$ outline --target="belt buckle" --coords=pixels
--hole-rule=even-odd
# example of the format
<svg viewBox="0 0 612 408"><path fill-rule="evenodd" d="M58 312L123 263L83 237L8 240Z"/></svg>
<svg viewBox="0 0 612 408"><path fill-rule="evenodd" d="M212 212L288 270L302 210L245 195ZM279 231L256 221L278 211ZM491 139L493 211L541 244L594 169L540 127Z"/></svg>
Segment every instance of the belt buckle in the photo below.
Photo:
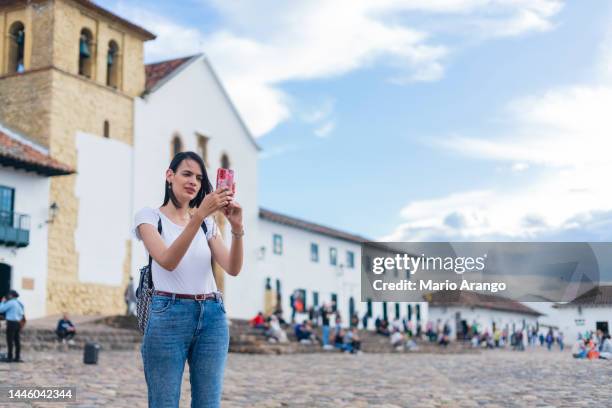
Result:
<svg viewBox="0 0 612 408"><path fill-rule="evenodd" d="M196 294L195 296L194 294L194 299L200 301L202 301L206 299L206 295L204 294Z"/></svg>

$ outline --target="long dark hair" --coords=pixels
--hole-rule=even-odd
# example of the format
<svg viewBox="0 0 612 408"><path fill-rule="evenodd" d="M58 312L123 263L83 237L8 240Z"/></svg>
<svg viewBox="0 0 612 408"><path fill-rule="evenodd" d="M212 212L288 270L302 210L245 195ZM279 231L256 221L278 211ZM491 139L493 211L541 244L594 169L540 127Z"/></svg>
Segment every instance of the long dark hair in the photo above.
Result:
<svg viewBox="0 0 612 408"><path fill-rule="evenodd" d="M201 186L195 198L189 202L189 208L198 207L201 203L205 196L213 191L212 185L208 177L203 160L197 153L190 151L182 152L176 154L169 165L169 169L176 173L182 161L187 159L195 161L199 166L202 172L202 177ZM181 208L180 204L173 192L170 184L166 179L165 184L165 195L163 205L164 207L171 200L176 208Z"/></svg>

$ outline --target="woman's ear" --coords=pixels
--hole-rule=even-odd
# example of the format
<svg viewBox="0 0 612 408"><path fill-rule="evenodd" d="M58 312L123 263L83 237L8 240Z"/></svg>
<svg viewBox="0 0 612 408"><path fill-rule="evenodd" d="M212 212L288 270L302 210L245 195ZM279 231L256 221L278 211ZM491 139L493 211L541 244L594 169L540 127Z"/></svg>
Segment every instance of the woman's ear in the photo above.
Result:
<svg viewBox="0 0 612 408"><path fill-rule="evenodd" d="M174 173L171 169L167 169L166 172L166 180L168 183L172 183L174 177Z"/></svg>

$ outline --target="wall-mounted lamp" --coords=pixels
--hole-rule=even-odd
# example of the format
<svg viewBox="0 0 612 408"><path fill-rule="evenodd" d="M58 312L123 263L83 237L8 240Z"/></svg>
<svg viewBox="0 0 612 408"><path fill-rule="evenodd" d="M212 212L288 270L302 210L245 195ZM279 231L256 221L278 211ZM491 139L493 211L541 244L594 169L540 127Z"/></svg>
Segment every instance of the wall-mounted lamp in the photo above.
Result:
<svg viewBox="0 0 612 408"><path fill-rule="evenodd" d="M340 263L337 268L336 271L336 276L339 277L343 277L344 273L344 264Z"/></svg>
<svg viewBox="0 0 612 408"><path fill-rule="evenodd" d="M46 224L52 224L59 211L59 207L57 203L53 202L49 207L49 212L48 219L39 225L39 228L41 228Z"/></svg>
<svg viewBox="0 0 612 408"><path fill-rule="evenodd" d="M54 220L56 216L59 211L59 207L56 202L54 202L50 205L49 210L49 220L47 220L47 223L53 223Z"/></svg>
<svg viewBox="0 0 612 408"><path fill-rule="evenodd" d="M258 248L257 253L257 259L259 260L263 260L265 257L266 247L264 246L262 246Z"/></svg>

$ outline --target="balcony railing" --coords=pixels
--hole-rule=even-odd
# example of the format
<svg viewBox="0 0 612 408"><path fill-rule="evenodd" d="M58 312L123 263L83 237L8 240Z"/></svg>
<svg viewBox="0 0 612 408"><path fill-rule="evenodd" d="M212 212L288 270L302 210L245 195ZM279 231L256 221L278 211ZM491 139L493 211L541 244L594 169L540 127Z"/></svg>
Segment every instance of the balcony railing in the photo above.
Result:
<svg viewBox="0 0 612 408"><path fill-rule="evenodd" d="M29 215L12 212L0 211L0 245L19 247L24 247L29 245L30 223L30 217Z"/></svg>

